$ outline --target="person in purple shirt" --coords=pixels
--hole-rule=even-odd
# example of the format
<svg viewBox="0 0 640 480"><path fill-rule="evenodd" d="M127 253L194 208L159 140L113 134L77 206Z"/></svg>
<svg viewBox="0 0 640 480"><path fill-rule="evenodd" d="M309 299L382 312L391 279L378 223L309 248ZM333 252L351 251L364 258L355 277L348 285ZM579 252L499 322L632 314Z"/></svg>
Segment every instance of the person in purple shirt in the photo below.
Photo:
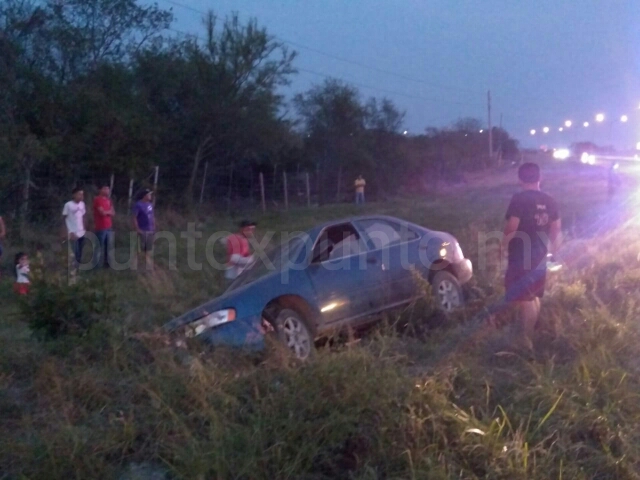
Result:
<svg viewBox="0 0 640 480"><path fill-rule="evenodd" d="M154 209L152 201L152 191L148 189L144 189L141 193L140 200L135 203L132 211L133 225L138 235L138 252L144 254L147 270L153 270L153 247L155 232L155 226ZM137 267L137 261L135 266Z"/></svg>

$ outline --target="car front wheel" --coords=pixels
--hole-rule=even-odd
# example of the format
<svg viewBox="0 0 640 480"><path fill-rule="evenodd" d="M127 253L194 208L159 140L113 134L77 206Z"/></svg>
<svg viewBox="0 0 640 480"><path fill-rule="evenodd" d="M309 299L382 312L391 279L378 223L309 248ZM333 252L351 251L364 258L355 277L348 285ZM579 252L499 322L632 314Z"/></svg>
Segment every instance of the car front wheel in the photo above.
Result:
<svg viewBox="0 0 640 480"><path fill-rule="evenodd" d="M460 284L454 275L446 271L440 271L433 277L432 288L436 303L438 308L448 313L462 306L464 302L462 289Z"/></svg>
<svg viewBox="0 0 640 480"><path fill-rule="evenodd" d="M310 358L314 352L314 339L310 329L305 320L300 314L293 310L289 309L283 309L279 311L275 321L276 332L281 343L287 348L292 351L296 358L303 360Z"/></svg>

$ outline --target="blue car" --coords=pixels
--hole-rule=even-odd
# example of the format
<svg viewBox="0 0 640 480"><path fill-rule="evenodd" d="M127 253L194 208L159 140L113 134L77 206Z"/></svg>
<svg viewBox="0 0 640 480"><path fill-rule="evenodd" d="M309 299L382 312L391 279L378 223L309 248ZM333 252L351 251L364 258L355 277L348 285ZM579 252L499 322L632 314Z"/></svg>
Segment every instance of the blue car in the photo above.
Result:
<svg viewBox="0 0 640 480"><path fill-rule="evenodd" d="M306 233L286 234L279 246L266 252L257 252L255 262L235 279L223 295L169 322L164 328L178 336L197 337L211 344L258 348L264 348L265 335L274 333L300 360L313 355L315 340L330 332L345 327L358 327L375 319L381 312L403 306L413 301L420 292L418 274L430 283L438 306L447 313L463 304L462 285L472 277L472 264L465 257L456 239L450 234L430 230L394 217L382 216L361 216L319 225Z"/></svg>

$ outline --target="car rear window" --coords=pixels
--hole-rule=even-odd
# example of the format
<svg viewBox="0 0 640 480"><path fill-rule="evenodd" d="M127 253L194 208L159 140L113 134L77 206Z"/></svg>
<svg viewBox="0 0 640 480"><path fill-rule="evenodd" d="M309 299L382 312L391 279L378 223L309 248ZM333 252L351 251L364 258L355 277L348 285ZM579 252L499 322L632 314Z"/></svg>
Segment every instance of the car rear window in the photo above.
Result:
<svg viewBox="0 0 640 480"><path fill-rule="evenodd" d="M379 219L373 219L369 220L363 220L356 222L366 234L375 249L379 249L391 245L410 241L419 238L419 235L413 230L406 226L385 220Z"/></svg>

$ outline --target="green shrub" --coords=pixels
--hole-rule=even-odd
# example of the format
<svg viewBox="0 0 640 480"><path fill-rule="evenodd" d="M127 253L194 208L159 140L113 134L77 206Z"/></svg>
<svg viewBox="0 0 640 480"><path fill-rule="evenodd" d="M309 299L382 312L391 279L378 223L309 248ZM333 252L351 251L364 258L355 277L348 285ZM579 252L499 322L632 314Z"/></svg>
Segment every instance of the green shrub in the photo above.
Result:
<svg viewBox="0 0 640 480"><path fill-rule="evenodd" d="M40 281L33 284L30 295L23 300L20 305L21 318L27 322L33 335L40 340L50 340L66 335L81 337L86 335L96 324L114 313L114 297L105 284L82 283L70 286Z"/></svg>

